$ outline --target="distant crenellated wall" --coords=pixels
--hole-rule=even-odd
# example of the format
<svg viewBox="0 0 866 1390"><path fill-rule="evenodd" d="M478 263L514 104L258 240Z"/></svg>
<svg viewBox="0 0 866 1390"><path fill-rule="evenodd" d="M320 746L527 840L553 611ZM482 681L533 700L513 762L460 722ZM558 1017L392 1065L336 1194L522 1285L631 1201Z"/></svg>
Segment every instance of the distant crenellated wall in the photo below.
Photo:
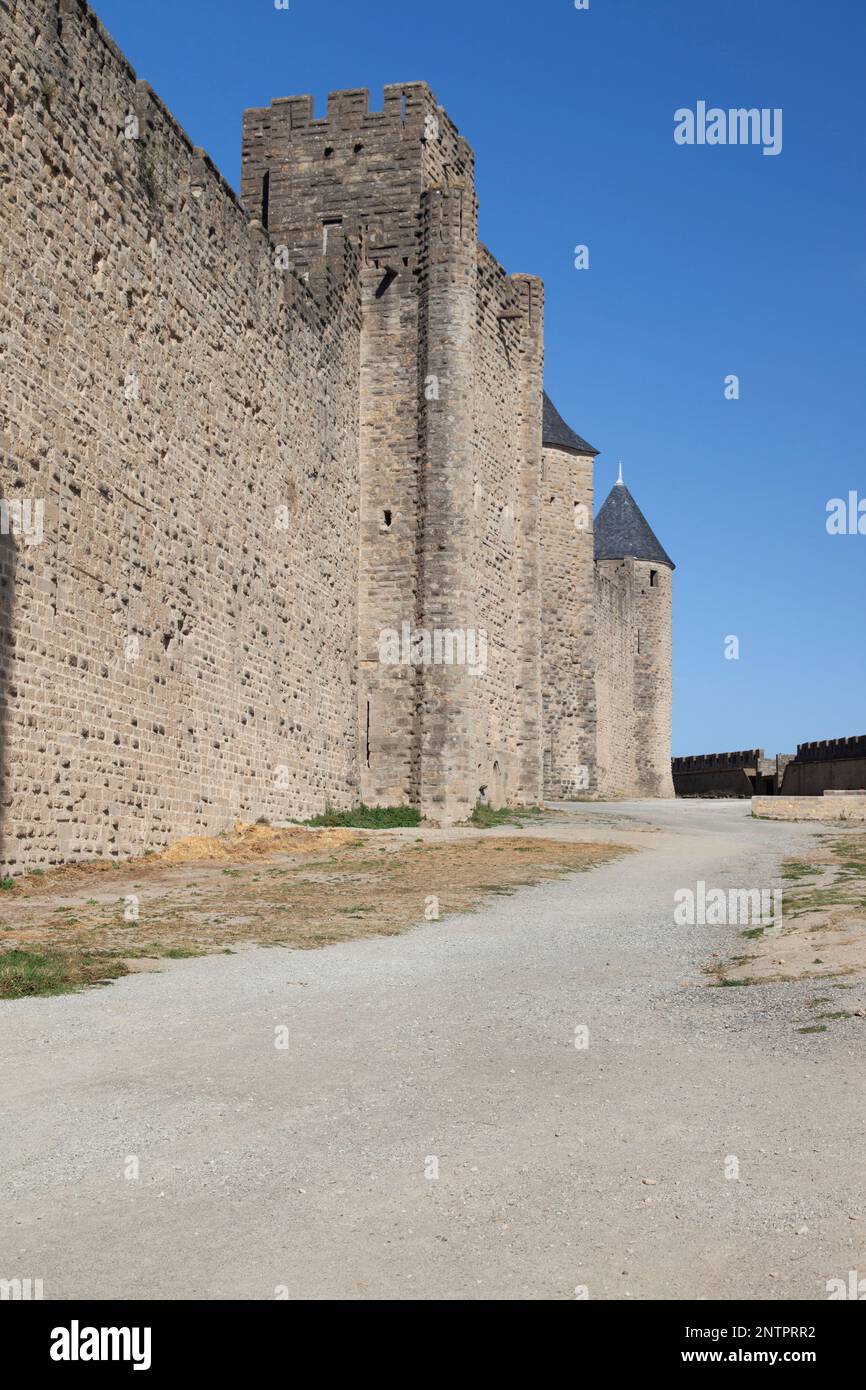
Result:
<svg viewBox="0 0 866 1390"><path fill-rule="evenodd" d="M828 740L807 742L798 745L796 755L786 764L781 792L786 796L817 796L833 791L866 789L866 735Z"/></svg>

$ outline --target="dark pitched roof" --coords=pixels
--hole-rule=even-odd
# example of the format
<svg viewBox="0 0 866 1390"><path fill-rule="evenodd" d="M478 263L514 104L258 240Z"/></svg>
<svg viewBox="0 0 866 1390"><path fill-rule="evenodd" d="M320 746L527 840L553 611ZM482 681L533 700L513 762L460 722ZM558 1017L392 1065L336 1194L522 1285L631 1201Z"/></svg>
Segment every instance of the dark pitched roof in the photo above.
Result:
<svg viewBox="0 0 866 1390"><path fill-rule="evenodd" d="M647 561L655 561L674 569L675 565L663 548L625 485L620 482L615 484L595 519L594 526L594 556L596 560L619 559L630 556Z"/></svg>
<svg viewBox="0 0 866 1390"><path fill-rule="evenodd" d="M545 391L543 398L543 445L565 449L585 455L595 456L600 452L578 435L566 424Z"/></svg>

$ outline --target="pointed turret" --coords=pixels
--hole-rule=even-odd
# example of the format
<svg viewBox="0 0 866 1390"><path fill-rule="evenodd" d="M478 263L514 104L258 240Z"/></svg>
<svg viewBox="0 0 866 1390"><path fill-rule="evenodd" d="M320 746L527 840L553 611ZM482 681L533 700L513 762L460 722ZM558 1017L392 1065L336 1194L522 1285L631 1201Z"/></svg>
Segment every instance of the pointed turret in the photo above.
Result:
<svg viewBox="0 0 866 1390"><path fill-rule="evenodd" d="M675 565L662 546L622 479L620 475L595 519L594 528L594 560L619 560L631 555L635 559L663 564L673 570Z"/></svg>
<svg viewBox="0 0 866 1390"><path fill-rule="evenodd" d="M557 448L587 456L595 457L599 452L567 425L545 391L543 398L543 448Z"/></svg>

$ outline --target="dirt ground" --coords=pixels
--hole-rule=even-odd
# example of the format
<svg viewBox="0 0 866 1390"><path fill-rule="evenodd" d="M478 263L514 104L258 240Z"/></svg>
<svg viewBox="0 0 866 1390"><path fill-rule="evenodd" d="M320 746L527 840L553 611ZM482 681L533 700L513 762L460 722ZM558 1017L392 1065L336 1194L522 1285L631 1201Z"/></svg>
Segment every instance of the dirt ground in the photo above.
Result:
<svg viewBox="0 0 866 1390"><path fill-rule="evenodd" d="M91 983L135 969L153 969L156 959L226 951L250 944L313 948L361 937L396 934L417 922L469 910L492 897L604 862L630 850L621 845L463 831L458 839L423 830L371 832L345 828L241 826L219 837L190 837L161 852L120 864L79 865L21 878L0 902L0 990L3 994L2 953L37 950L85 960L77 983ZM44 992L17 976L5 993Z"/></svg>
<svg viewBox="0 0 866 1390"><path fill-rule="evenodd" d="M832 979L866 973L866 834L845 829L819 835L814 845L797 858L785 858L782 868L783 891L781 921L773 926L747 926L740 934L744 951L731 960L711 963L710 970L720 984L737 985L810 979Z"/></svg>

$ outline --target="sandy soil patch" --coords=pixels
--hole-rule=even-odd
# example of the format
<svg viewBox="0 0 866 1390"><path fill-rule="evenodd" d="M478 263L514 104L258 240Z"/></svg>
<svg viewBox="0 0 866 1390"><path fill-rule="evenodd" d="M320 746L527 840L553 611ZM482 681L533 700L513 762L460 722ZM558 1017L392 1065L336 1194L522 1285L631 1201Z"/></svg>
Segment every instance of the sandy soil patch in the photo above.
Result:
<svg viewBox="0 0 866 1390"><path fill-rule="evenodd" d="M816 848L803 858L785 860L783 867L783 911L780 925L747 928L742 931L743 953L724 963L709 966L717 984L744 984L863 975L866 970L866 833L838 831L820 837Z"/></svg>

